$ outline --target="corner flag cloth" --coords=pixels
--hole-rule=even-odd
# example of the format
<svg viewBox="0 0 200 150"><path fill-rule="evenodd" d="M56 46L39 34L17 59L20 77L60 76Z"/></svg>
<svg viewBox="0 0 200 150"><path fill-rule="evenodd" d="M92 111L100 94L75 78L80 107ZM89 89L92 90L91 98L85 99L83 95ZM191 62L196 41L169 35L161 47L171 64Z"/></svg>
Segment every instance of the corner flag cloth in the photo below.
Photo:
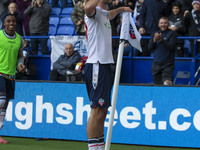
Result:
<svg viewBox="0 0 200 150"><path fill-rule="evenodd" d="M122 25L121 30L120 39L128 40L131 45L137 49L142 52L141 43L140 45L141 36L139 32L138 32L132 17L130 12L124 12L123 14Z"/></svg>

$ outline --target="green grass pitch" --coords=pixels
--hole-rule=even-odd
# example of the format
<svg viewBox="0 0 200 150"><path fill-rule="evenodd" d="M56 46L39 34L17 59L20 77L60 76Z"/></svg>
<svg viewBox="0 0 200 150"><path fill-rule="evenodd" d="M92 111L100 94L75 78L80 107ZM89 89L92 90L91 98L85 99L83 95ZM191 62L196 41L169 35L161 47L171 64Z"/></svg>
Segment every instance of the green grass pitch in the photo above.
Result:
<svg viewBox="0 0 200 150"><path fill-rule="evenodd" d="M87 143L85 142L70 141L52 140L39 140L39 141L34 139L26 138L7 137L6 137L2 137L10 143L6 144L0 144L0 150L87 150ZM198 149L180 148L169 148L159 147L141 146L129 145L115 144L111 144L111 150L196 150Z"/></svg>

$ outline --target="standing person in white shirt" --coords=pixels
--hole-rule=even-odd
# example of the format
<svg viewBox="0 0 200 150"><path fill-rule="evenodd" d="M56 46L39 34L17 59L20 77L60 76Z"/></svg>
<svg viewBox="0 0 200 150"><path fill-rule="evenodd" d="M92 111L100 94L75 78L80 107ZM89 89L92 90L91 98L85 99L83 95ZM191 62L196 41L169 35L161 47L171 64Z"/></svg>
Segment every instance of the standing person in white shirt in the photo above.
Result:
<svg viewBox="0 0 200 150"><path fill-rule="evenodd" d="M111 64L115 63L113 62L112 48L112 38L110 20L114 18L118 14L121 12L133 12L129 7L121 7L108 11L108 4L109 0L89 0L85 6L85 20L86 36L88 43L88 57L85 68L85 75L87 90L90 101L91 111L89 119L88 118L87 128L88 146L89 150L104 150L104 124L108 109L109 106L111 106L111 100L110 100L112 85L113 85L114 73L111 69Z"/></svg>

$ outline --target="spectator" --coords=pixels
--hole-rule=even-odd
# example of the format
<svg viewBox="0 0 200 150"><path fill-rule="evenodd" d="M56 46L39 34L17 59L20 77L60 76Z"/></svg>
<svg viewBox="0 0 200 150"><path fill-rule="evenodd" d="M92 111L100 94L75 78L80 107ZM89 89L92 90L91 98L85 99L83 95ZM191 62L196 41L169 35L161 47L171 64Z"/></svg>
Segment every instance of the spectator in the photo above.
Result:
<svg viewBox="0 0 200 150"><path fill-rule="evenodd" d="M84 22L84 14L85 16L84 9L84 0L80 1L78 1L78 2L75 6L71 15L71 18L73 22L76 26L76 33L79 35L85 35Z"/></svg>
<svg viewBox="0 0 200 150"><path fill-rule="evenodd" d="M165 13L166 13L167 4L165 3L161 0L145 0L142 5L142 6L140 14L140 29L139 29L141 34L147 33L147 34L151 35L153 32L158 30L158 22L160 18L166 15Z"/></svg>
<svg viewBox="0 0 200 150"><path fill-rule="evenodd" d="M140 15L137 15L136 18L136 23L137 21L136 26L137 30L139 31L140 25ZM135 48L133 48L134 50L134 56L142 56L143 55L141 51L140 51ZM147 39L141 39L140 43L142 48L143 49L145 48L146 41L145 40ZM143 51L145 50L143 50L141 50ZM145 35L145 34L144 33L144 35Z"/></svg>
<svg viewBox="0 0 200 150"><path fill-rule="evenodd" d="M193 10L192 9L192 5L191 4L193 0L177 0L175 1L180 3L182 7L181 12L182 10L182 14L184 14L184 12L188 10L189 11Z"/></svg>
<svg viewBox="0 0 200 150"><path fill-rule="evenodd" d="M152 73L154 84L158 84L171 85L173 80L174 60L175 54L176 38L176 33L168 28L169 27L169 23L168 18L164 17L162 17L159 21L158 27L161 29L152 34L151 38L149 42L149 49L153 50L154 54L154 58L151 70L153 72Z"/></svg>
<svg viewBox="0 0 200 150"><path fill-rule="evenodd" d="M24 11L24 15L26 16L30 16L29 28L31 37L32 36L48 36L49 26L49 19L51 11L51 8L49 4L46 0L34 0L28 8ZM38 45L40 42L41 50L42 54L44 55L48 54L47 42L47 38L43 39L31 39L32 54L35 55L39 54L38 53Z"/></svg>
<svg viewBox="0 0 200 150"><path fill-rule="evenodd" d="M8 12L7 12L3 15L2 19L3 18L5 17L3 16L9 13L14 15L16 19L16 31L19 35L23 36L23 27L22 29L23 16L19 13L17 12L18 8L17 4L15 3L10 3L8 7ZM2 27L3 28L5 28L4 24Z"/></svg>
<svg viewBox="0 0 200 150"><path fill-rule="evenodd" d="M8 11L8 6L10 2L10 0L1 0L0 3L0 16L1 18L3 14ZM2 27L3 23L1 19L0 20L0 29L2 29Z"/></svg>
<svg viewBox="0 0 200 150"><path fill-rule="evenodd" d="M177 36L184 36L186 30L184 24L184 18L181 12L181 4L178 2L176 2L172 4L172 9L171 13L169 17L169 29L170 29L176 32L177 34ZM184 41L183 39L179 39L178 41L177 39L176 48L176 56L181 57L185 56L184 55Z"/></svg>
<svg viewBox="0 0 200 150"><path fill-rule="evenodd" d="M55 81L65 81L66 79L66 72L72 70L74 70L77 63L81 60L81 56L78 51L74 51L74 48L72 44L68 43L65 46L65 54L60 56L57 60L53 65L53 70L51 70L50 75L50 80Z"/></svg>
<svg viewBox="0 0 200 150"><path fill-rule="evenodd" d="M177 2L181 4L182 7L181 12L183 15L185 11L188 10L192 10L192 8L191 4L193 0L163 0L166 4L167 2L167 8L168 6L167 11L167 16L169 16L171 12L173 3Z"/></svg>
<svg viewBox="0 0 200 150"><path fill-rule="evenodd" d="M127 0L127 6L129 7L134 11L137 0Z"/></svg>
<svg viewBox="0 0 200 150"><path fill-rule="evenodd" d="M1 16L6 12L8 11L8 6L10 2L10 0L1 0L0 3L0 16Z"/></svg>
<svg viewBox="0 0 200 150"><path fill-rule="evenodd" d="M32 0L12 0L9 2L13 3L13 2L17 4L18 6L18 13L21 13L22 14L24 19L23 22L24 33L27 37L28 36L30 35L29 30L29 26L30 16L26 16L25 17L24 12L30 4L31 4Z"/></svg>
<svg viewBox="0 0 200 150"><path fill-rule="evenodd" d="M139 31L141 35L143 35L150 36L151 34L159 29L158 26L158 22L160 18L166 15L167 7L167 3L166 3L161 0L144 0L140 13L140 27ZM143 55L145 56L149 56L150 54L150 52L148 50L148 40L146 40L146 47L143 47Z"/></svg>
<svg viewBox="0 0 200 150"><path fill-rule="evenodd" d="M62 9L68 6L67 0L60 0L61 5ZM58 0L52 0L51 5L52 3L52 7L58 7Z"/></svg>
<svg viewBox="0 0 200 150"><path fill-rule="evenodd" d="M134 16L135 18L140 12L143 2L143 0L137 0L136 5L135 3Z"/></svg>
<svg viewBox="0 0 200 150"><path fill-rule="evenodd" d="M188 12L190 11L185 11L184 15L185 19L185 26L187 27L188 35L191 36L200 36L200 9L199 11L200 7L200 2L198 0L194 0L192 3L193 8L192 11ZM191 50L191 55L193 58L194 54L194 40L190 40ZM198 54L200 51L200 43L197 39L196 54Z"/></svg>

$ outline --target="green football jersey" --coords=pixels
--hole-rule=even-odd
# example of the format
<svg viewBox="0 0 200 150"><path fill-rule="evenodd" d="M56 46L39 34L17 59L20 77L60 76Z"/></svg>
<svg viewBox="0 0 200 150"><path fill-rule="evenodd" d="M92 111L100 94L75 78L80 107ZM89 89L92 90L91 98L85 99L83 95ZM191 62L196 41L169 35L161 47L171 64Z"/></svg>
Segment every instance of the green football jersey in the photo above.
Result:
<svg viewBox="0 0 200 150"><path fill-rule="evenodd" d="M3 30L0 30L0 73L6 74L9 75L15 75L16 71L16 67L18 59L18 54L21 47L21 36L16 33L16 34L15 38L10 38L6 36Z"/></svg>

